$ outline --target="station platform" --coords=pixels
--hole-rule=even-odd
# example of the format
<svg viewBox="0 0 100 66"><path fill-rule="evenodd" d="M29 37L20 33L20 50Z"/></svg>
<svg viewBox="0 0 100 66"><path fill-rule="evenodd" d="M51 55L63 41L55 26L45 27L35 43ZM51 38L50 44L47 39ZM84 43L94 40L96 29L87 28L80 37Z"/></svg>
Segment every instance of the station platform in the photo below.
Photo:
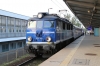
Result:
<svg viewBox="0 0 100 66"><path fill-rule="evenodd" d="M98 37L91 35L87 35L85 36L81 36L81 37L77 39L73 42L58 52L45 61L38 66L100 66L100 37Z"/></svg>

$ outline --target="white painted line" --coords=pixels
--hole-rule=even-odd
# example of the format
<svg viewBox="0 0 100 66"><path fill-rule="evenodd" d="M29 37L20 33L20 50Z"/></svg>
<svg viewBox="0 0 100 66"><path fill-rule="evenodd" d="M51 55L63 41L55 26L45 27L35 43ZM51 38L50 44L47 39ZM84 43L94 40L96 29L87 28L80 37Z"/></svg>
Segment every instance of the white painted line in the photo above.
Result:
<svg viewBox="0 0 100 66"><path fill-rule="evenodd" d="M56 33L54 32L42 32L45 33Z"/></svg>
<svg viewBox="0 0 100 66"><path fill-rule="evenodd" d="M84 36L82 39L77 45L67 56L63 61L64 62L61 62L60 66L68 66L68 65L70 62L73 56L80 45L84 38Z"/></svg>
<svg viewBox="0 0 100 66"><path fill-rule="evenodd" d="M37 33L35 32L26 32L29 33Z"/></svg>

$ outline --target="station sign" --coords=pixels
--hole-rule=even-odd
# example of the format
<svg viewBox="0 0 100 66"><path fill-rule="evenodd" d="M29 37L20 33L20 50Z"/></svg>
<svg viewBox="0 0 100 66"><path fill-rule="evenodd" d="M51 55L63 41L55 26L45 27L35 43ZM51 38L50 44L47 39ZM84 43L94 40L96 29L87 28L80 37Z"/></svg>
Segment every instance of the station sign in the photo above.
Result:
<svg viewBox="0 0 100 66"><path fill-rule="evenodd" d="M92 30L92 27L90 26L86 28L88 29L86 30Z"/></svg>

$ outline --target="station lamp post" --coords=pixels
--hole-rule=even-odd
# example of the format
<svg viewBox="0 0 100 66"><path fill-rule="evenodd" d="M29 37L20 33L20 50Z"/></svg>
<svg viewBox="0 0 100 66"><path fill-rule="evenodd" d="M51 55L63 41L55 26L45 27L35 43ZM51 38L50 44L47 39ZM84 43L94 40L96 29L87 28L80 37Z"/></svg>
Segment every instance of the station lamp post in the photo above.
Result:
<svg viewBox="0 0 100 66"><path fill-rule="evenodd" d="M49 10L54 8L48 8L48 12L49 14Z"/></svg>

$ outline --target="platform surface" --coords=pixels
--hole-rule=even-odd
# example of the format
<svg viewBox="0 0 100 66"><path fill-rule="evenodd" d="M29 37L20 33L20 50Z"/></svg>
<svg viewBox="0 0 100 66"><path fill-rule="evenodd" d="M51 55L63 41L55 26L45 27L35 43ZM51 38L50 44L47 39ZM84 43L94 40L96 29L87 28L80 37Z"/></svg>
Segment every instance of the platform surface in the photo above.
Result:
<svg viewBox="0 0 100 66"><path fill-rule="evenodd" d="M89 36L88 34L87 36L83 36L77 39L69 45L64 48L55 54L45 61L38 66L100 66L100 37L96 37L91 35Z"/></svg>

